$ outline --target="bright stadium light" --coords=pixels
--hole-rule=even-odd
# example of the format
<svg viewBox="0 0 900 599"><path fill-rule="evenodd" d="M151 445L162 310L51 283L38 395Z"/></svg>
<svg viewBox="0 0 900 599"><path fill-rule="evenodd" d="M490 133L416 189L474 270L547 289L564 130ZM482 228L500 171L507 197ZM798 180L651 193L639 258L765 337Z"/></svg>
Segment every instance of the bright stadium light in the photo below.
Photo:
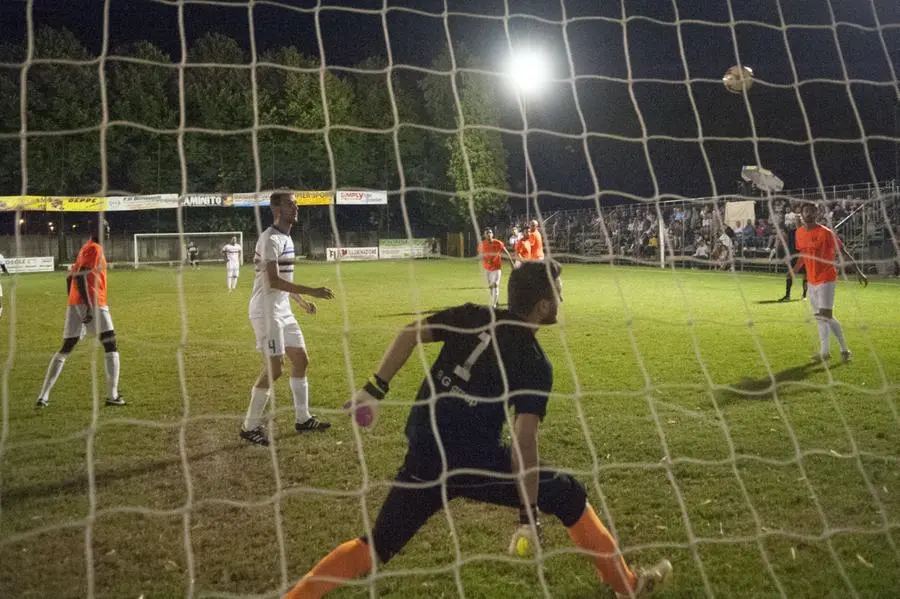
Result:
<svg viewBox="0 0 900 599"><path fill-rule="evenodd" d="M523 117L527 123L528 98L535 95L546 86L551 77L551 68L547 54L533 47L514 52L510 57L506 70L510 82L520 100ZM531 202L529 188L530 170L526 160L525 174L526 220L530 220L530 206Z"/></svg>
<svg viewBox="0 0 900 599"><path fill-rule="evenodd" d="M545 86L550 77L551 69L546 54L534 49L529 49L516 52L510 57L507 73L511 83L518 92L524 95L533 95Z"/></svg>

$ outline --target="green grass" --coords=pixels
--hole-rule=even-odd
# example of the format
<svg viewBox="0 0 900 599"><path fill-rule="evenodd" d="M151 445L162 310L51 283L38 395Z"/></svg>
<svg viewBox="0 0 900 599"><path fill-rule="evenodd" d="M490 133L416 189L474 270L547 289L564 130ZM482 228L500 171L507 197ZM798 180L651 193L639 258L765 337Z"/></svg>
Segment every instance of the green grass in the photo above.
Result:
<svg viewBox="0 0 900 599"><path fill-rule="evenodd" d="M336 544L363 532L362 502L373 517L404 452L403 421L424 369L415 357L397 378L377 430L358 437L336 410L375 365L398 327L424 311L487 298L475 263L437 262L300 265L297 280L334 287L338 299L319 303L319 316L300 318L311 353L311 398L318 414L337 422L327 435L294 436L287 383L279 381L276 452L241 446L237 432L259 364L246 314L251 272L245 269L238 294L226 294L223 268L184 272L182 296L175 271L110 271L110 300L122 356L121 390L129 407L94 409L93 383L103 395L102 351L91 342L80 345L67 363L46 411L32 408L49 358L60 344L64 304L61 274L22 276L15 281L15 346L10 348L11 284L6 281L2 355L10 355L0 471L0 597L79 597L135 597L277 595ZM856 356L852 364L810 365L818 340L806 303L764 304L783 292L782 277L590 266L565 266L563 321L539 336L555 366L555 393L542 433L542 458L577 473L632 562L647 563L668 555L677 573L665 597L772 597L850 597L889 597L900 587L900 427L897 392L900 375L900 316L897 285L875 282L866 289L840 283L836 311ZM467 597L542 597L536 562L508 560L503 554L516 517L508 511L459 501L451 506L459 554L446 516L437 516L379 576L375 594L393 597L457 597L460 583ZM548 519L543 577L554 597L603 597L588 561L574 553L562 526ZM364 583L336 593L338 597L369 597Z"/></svg>

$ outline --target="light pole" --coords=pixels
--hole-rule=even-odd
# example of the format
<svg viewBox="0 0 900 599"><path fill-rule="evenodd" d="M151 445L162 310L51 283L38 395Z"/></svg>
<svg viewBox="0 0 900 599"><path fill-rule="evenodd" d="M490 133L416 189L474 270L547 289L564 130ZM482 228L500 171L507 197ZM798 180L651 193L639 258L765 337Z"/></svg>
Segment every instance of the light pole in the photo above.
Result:
<svg viewBox="0 0 900 599"><path fill-rule="evenodd" d="M546 84L550 77L550 69L549 62L545 53L533 48L529 48L513 52L509 60L507 71L509 80L515 91L517 99L521 106L525 136L523 140L523 150L525 166L525 182L526 220L530 220L530 185L531 171L527 151L527 108L528 98L537 94Z"/></svg>

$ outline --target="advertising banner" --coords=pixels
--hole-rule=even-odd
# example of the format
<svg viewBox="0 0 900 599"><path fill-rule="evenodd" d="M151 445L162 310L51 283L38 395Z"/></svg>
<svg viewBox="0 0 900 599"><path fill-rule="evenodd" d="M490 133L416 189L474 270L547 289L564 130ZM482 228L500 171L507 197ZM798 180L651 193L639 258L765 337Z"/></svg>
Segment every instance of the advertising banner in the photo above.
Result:
<svg viewBox="0 0 900 599"><path fill-rule="evenodd" d="M267 191L259 191L261 192L237 193L231 195L231 205L234 207L239 207L243 208L247 207L251 208L257 205L264 207L268 205L271 193Z"/></svg>
<svg viewBox="0 0 900 599"><path fill-rule="evenodd" d="M343 205L382 205L387 204L387 191L363 191L341 190L336 193L336 204Z"/></svg>
<svg viewBox="0 0 900 599"><path fill-rule="evenodd" d="M185 207L227 207L231 206L231 196L223 194L189 194L182 197L182 205Z"/></svg>
<svg viewBox="0 0 900 599"><path fill-rule="evenodd" d="M44 257L28 257L8 258L4 260L8 270L12 274L19 273L49 272L54 270L54 257L50 256Z"/></svg>
<svg viewBox="0 0 900 599"><path fill-rule="evenodd" d="M108 197L106 211L115 211L148 210L159 209L173 209L177 207L179 199L178 194L159 194L157 195L117 196Z"/></svg>
<svg viewBox="0 0 900 599"><path fill-rule="evenodd" d="M414 239L384 239L379 241L379 259L394 259L423 258L435 255L438 253L436 249L436 243L431 238L416 238Z"/></svg>
<svg viewBox="0 0 900 599"><path fill-rule="evenodd" d="M106 210L107 198L103 197L79 196L0 196L0 211L13 211L17 210L30 211L73 212L96 212Z"/></svg>
<svg viewBox="0 0 900 599"><path fill-rule="evenodd" d="M295 193L297 204L301 206L320 205L328 205L332 203L332 196L331 192L325 191L296 191Z"/></svg>
<svg viewBox="0 0 900 599"><path fill-rule="evenodd" d="M351 248L327 248L326 253L326 258L328 262L339 261L353 261L376 260L379 258L379 249L376 247L353 247Z"/></svg>

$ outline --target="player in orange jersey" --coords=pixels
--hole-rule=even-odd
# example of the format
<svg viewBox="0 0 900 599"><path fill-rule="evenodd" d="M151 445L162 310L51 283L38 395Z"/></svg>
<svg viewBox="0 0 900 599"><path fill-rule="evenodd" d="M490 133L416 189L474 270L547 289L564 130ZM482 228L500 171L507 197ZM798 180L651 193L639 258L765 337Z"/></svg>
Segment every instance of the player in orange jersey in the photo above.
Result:
<svg viewBox="0 0 900 599"><path fill-rule="evenodd" d="M483 239L477 248L482 259L482 266L485 272L486 277L491 297L491 305L494 309L499 307L499 286L501 278L501 270L502 256L505 255L509 261L511 266L514 266L512 258L505 246L503 242L495 238L492 229L486 228L483 233Z"/></svg>
<svg viewBox="0 0 900 599"><path fill-rule="evenodd" d="M834 299L837 276L836 261L840 250L855 268L859 282L864 285L868 284L867 278L853 258L843 246L835 233L830 229L817 223L817 206L813 203L805 203L801 209L801 216L804 224L796 230L796 248L801 255L809 286L809 298L817 323L820 341L820 351L813 358L822 361L830 359L830 343L829 334L833 332L840 346L842 361L847 362L851 359L852 355L845 341L841 325L833 316Z"/></svg>
<svg viewBox="0 0 900 599"><path fill-rule="evenodd" d="M36 405L37 409L47 407L50 393L62 370L68 356L83 336L98 334L105 351L105 369L107 385L106 405L125 406L125 401L118 393L120 363L116 337L107 302L107 264L100 240L99 229L94 225L88 240L80 250L67 278L68 303L61 349L52 357Z"/></svg>
<svg viewBox="0 0 900 599"><path fill-rule="evenodd" d="M530 260L544 260L544 248L542 235L538 229L539 224L537 220L533 220L532 219L527 237L530 245Z"/></svg>
<svg viewBox="0 0 900 599"><path fill-rule="evenodd" d="M514 250L516 257L514 267L518 268L522 263L530 260L531 248L527 235L520 235L514 245Z"/></svg>

